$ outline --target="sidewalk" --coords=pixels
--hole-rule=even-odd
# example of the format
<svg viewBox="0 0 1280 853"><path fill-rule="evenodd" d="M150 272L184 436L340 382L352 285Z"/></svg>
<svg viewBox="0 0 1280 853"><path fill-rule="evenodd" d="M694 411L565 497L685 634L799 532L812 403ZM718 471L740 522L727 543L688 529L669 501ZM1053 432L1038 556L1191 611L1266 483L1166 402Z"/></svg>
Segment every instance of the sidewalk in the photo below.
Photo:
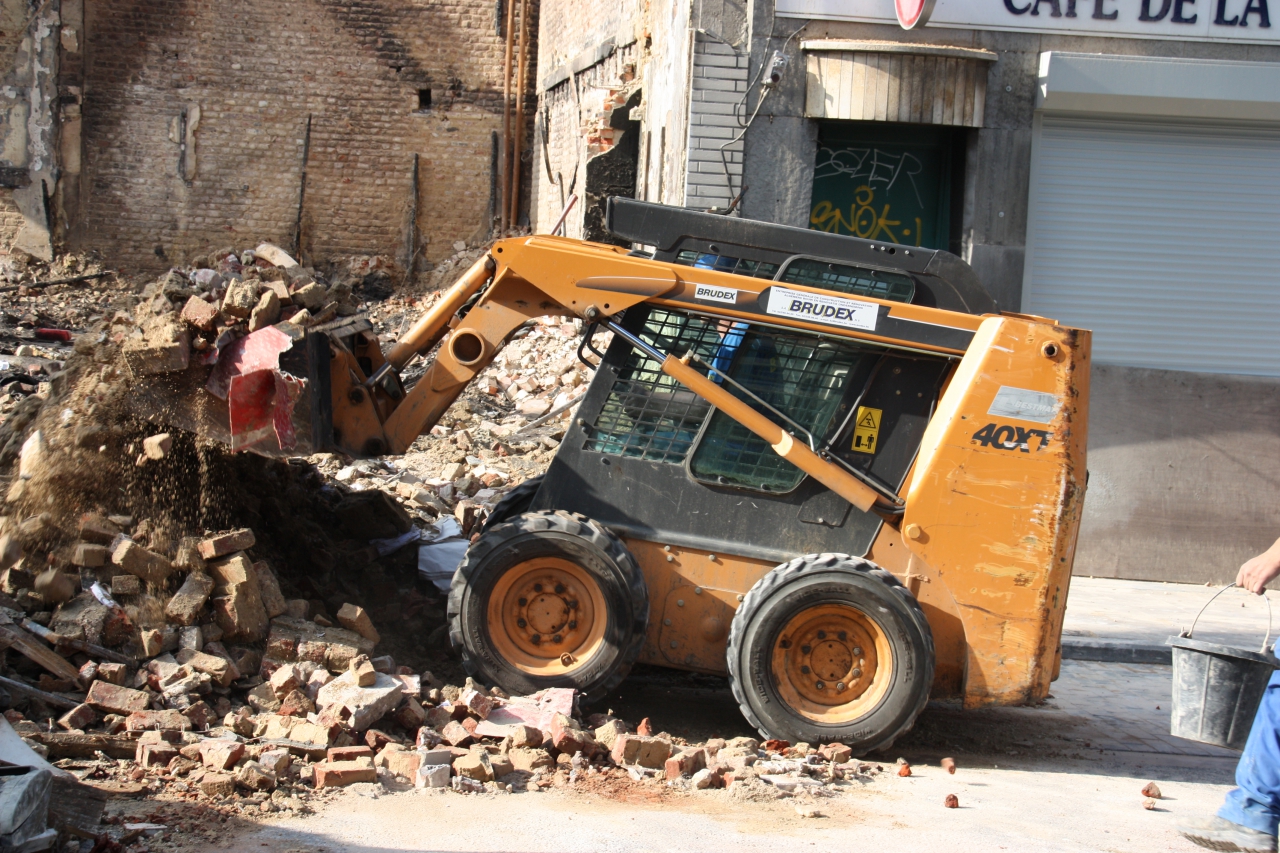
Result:
<svg viewBox="0 0 1280 853"><path fill-rule="evenodd" d="M1190 627L1197 613L1221 587L1217 586L1072 577L1063 630L1063 659L1149 663L1170 663L1170 649L1164 641ZM1267 601L1241 590L1226 590L1204 613L1195 628L1195 638L1255 650L1261 646L1268 622ZM1269 591L1267 596L1275 615L1269 646L1280 629L1280 591Z"/></svg>

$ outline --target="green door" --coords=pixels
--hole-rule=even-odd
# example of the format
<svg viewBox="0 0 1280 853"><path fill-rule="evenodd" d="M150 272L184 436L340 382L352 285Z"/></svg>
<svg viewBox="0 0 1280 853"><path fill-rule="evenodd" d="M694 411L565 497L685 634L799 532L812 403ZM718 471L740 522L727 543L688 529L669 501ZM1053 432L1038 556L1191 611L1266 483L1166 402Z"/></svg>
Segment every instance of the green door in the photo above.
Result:
<svg viewBox="0 0 1280 853"><path fill-rule="evenodd" d="M950 128L866 122L826 122L820 126L809 228L861 238L941 249L949 249L950 196L953 137Z"/></svg>

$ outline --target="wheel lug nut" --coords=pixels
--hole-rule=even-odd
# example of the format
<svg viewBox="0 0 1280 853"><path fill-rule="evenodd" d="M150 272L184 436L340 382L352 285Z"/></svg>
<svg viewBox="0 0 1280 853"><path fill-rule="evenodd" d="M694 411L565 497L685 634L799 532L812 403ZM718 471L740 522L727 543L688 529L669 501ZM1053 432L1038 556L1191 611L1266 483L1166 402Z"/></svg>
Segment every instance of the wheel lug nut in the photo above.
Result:
<svg viewBox="0 0 1280 853"><path fill-rule="evenodd" d="M855 646L853 650L853 656L859 657L863 655L863 650L859 647Z"/></svg>
<svg viewBox="0 0 1280 853"><path fill-rule="evenodd" d="M571 600L568 604L570 609L578 609L578 602L575 600Z"/></svg>
<svg viewBox="0 0 1280 853"><path fill-rule="evenodd" d="M837 635L839 640L844 641L847 639L847 632L843 631L839 631Z"/></svg>
<svg viewBox="0 0 1280 853"><path fill-rule="evenodd" d="M527 625L526 619L520 618L516 621L519 628L525 628Z"/></svg>
<svg viewBox="0 0 1280 853"><path fill-rule="evenodd" d="M801 647L802 653L807 655L811 653L811 646L805 645Z"/></svg>
<svg viewBox="0 0 1280 853"><path fill-rule="evenodd" d="M801 670L802 674L806 674L806 675L810 673L810 668L806 665L801 667Z"/></svg>
<svg viewBox="0 0 1280 853"><path fill-rule="evenodd" d="M521 597L518 601L519 606L523 607L527 606L527 598Z"/></svg>
<svg viewBox="0 0 1280 853"><path fill-rule="evenodd" d="M862 677L862 670L859 668L855 668L851 674L852 678L856 679Z"/></svg>
<svg viewBox="0 0 1280 853"><path fill-rule="evenodd" d="M556 584L554 590L556 594L562 594L565 590L564 584Z"/></svg>
<svg viewBox="0 0 1280 853"><path fill-rule="evenodd" d="M791 642L786 639L782 639L779 644L780 648L785 649L789 649L791 646Z"/></svg>
<svg viewBox="0 0 1280 853"><path fill-rule="evenodd" d="M555 634L552 639L554 643L558 643L562 642L563 638L561 634Z"/></svg>
<svg viewBox="0 0 1280 853"><path fill-rule="evenodd" d="M533 588L535 592L543 592L543 587L541 583L535 583Z"/></svg>
<svg viewBox="0 0 1280 853"><path fill-rule="evenodd" d="M825 639L826 637L826 632L821 630L819 630L816 635L818 639Z"/></svg>
<svg viewBox="0 0 1280 853"><path fill-rule="evenodd" d="M837 692L843 692L846 688L846 684L843 682L838 682L836 685Z"/></svg>
<svg viewBox="0 0 1280 853"><path fill-rule="evenodd" d="M577 623L575 619L574 621L570 621L568 624L568 628L571 630L576 629L577 625Z"/></svg>
<svg viewBox="0 0 1280 853"><path fill-rule="evenodd" d="M825 689L825 683L822 681L817 681L815 684L816 689L822 690Z"/></svg>
<svg viewBox="0 0 1280 853"><path fill-rule="evenodd" d="M539 634L533 634L531 637L531 642L535 644L540 644L541 638Z"/></svg>

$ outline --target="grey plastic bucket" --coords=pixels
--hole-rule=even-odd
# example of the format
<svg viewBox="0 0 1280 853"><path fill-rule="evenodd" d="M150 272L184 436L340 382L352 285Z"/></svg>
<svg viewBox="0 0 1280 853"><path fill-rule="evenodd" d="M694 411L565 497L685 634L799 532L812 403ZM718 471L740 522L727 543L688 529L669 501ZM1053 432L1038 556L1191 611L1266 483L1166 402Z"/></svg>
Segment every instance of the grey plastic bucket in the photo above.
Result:
<svg viewBox="0 0 1280 853"><path fill-rule="evenodd" d="M1268 644L1271 626L1270 602L1268 598L1268 630L1260 650L1255 651L1193 639L1195 623L1208 605L1231 585L1217 592L1197 615L1192 627L1181 636L1168 638L1167 644L1172 646L1173 683L1172 688L1171 734L1185 739L1243 751L1257 710L1272 673L1280 664Z"/></svg>

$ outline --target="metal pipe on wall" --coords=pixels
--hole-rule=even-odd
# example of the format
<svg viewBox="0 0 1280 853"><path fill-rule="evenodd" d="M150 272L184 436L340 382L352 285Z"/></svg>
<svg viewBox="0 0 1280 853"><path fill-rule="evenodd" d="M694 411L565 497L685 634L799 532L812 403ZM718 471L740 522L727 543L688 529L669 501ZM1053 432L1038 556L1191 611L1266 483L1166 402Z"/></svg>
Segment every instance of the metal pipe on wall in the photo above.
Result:
<svg viewBox="0 0 1280 853"><path fill-rule="evenodd" d="M514 32L515 0L506 0L506 18L505 49L503 69L503 99L504 111L502 141L502 183L500 221L500 232L505 232L509 225L507 213L509 201L511 165L510 149L511 145L511 84Z"/></svg>
<svg viewBox="0 0 1280 853"><path fill-rule="evenodd" d="M517 78L514 87L516 102L516 115L513 145L514 155L512 160L510 197L508 219L510 225L514 227L518 224L520 205L520 176L521 150L525 132L524 119L524 90L527 74L529 27L528 21L530 10L529 0L522 0L520 16L520 41Z"/></svg>

